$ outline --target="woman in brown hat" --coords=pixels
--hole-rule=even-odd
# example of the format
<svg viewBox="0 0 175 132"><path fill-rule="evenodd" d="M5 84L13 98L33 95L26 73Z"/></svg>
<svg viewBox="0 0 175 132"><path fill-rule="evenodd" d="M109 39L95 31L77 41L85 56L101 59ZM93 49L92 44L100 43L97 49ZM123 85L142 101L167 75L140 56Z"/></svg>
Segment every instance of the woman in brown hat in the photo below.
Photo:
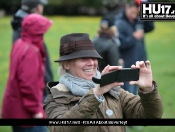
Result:
<svg viewBox="0 0 175 132"><path fill-rule="evenodd" d="M123 82L116 82L102 87L98 84L96 84L92 81L92 77L100 78L101 74L97 69L98 63L97 59L102 59L95 49L90 39L88 34L80 33L74 33L63 36L60 41L60 59L54 62L59 62L61 68L62 74L58 82L48 82L48 88L50 93L47 97L44 103L44 108L47 118L52 119L60 119L64 118L68 119L72 118L83 119L110 119L114 118L118 119L125 118L161 118L163 113L163 107L161 97L158 91L157 86L155 81L152 81L152 75L151 66L149 61L144 62L142 61L138 62L130 67L135 68L139 68L140 70L139 80L130 82L131 84L135 84L138 86L139 96L136 96L120 88L123 84ZM103 131L108 132L125 132L125 126L88 126L78 125L76 126L48 126L51 132L99 132ZM107 65L102 72L102 74L108 73L110 71L123 69L119 66L111 66Z"/></svg>

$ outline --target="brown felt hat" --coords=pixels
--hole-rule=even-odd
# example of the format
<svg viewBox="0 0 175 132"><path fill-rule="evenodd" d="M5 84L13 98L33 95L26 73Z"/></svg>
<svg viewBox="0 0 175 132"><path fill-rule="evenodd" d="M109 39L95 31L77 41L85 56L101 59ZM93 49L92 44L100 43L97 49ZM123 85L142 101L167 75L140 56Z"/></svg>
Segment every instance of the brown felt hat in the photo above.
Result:
<svg viewBox="0 0 175 132"><path fill-rule="evenodd" d="M94 45L90 39L89 38L89 34L83 33L71 33L73 34L68 34L62 37L61 36L60 43L60 57L57 61L56 59L55 62L59 62L63 61L68 60L79 58L85 58L90 57L99 59L103 59L102 58L95 49Z"/></svg>

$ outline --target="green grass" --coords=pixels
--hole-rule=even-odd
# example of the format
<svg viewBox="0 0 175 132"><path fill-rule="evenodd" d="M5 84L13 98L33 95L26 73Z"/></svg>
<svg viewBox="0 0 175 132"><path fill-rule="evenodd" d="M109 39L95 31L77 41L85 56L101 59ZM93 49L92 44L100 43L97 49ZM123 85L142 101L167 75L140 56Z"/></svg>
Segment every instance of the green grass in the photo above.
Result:
<svg viewBox="0 0 175 132"><path fill-rule="evenodd" d="M164 111L163 118L175 118L175 105L174 101L175 87L175 58L174 60L175 54L174 50L175 48L175 29L174 31L175 23L173 22L155 22L155 29L153 32L146 34L145 40L146 42L146 48L148 53L148 57L151 62L152 66L153 74L153 78L158 82L159 90L162 96L164 107ZM53 25L50 30L46 33L45 37L45 41L47 45L49 52L51 60L54 73L54 80L58 80L57 71L58 64L53 62L54 60L58 59L59 52L59 41L60 37L64 35L69 33L80 32L89 33L91 40L95 36L99 25L100 17L72 17L57 16L53 17L48 17L54 21ZM9 58L11 47L11 38L12 30L10 26L10 21L11 17L6 17L4 18L0 18L0 44L1 42L0 51L0 59L1 63L0 70L0 86L1 84L0 93L0 108L1 110L2 99L8 76ZM131 129L132 132L140 132L138 131L146 132L150 132L154 131L159 132L173 132L175 129L175 127L161 126L150 126L146 127L139 127ZM11 132L10 126L0 127L0 132Z"/></svg>

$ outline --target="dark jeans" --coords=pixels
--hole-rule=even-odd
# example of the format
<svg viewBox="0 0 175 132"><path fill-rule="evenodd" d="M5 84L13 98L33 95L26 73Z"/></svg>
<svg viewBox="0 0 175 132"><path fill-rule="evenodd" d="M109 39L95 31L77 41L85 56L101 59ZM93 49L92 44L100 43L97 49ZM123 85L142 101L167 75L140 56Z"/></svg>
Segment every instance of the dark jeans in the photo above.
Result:
<svg viewBox="0 0 175 132"><path fill-rule="evenodd" d="M123 89L129 92L135 94L133 95L138 95L138 89L136 85L130 85L129 82L124 82L124 84Z"/></svg>
<svg viewBox="0 0 175 132"><path fill-rule="evenodd" d="M24 127L12 126L13 132L48 132L48 130L46 126L42 126L30 127Z"/></svg>

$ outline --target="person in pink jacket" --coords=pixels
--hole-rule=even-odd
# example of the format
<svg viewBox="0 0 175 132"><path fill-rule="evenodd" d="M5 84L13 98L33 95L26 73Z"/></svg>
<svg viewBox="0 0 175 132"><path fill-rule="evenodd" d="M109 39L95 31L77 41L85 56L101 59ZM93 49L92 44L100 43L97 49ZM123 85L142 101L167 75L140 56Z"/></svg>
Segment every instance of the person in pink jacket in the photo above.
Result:
<svg viewBox="0 0 175 132"><path fill-rule="evenodd" d="M2 118L45 118L43 110L42 102L44 85L45 85L44 80L44 73L45 67L44 67L46 55L42 42L43 42L43 36L53 23L50 20L43 16L38 14L31 14L24 18L22 25L22 29L21 37L15 43L12 48L10 58L9 76L8 80L3 99L2 108ZM19 127L22 129L24 127Z"/></svg>

